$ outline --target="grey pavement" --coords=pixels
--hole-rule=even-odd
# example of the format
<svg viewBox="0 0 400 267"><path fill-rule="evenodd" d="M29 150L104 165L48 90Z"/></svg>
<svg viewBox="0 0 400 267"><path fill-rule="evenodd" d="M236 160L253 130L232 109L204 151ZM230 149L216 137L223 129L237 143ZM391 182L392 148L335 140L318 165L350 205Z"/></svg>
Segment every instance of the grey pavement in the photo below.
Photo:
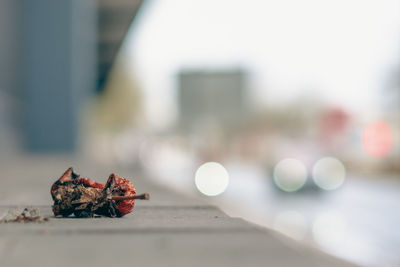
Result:
<svg viewBox="0 0 400 267"><path fill-rule="evenodd" d="M40 209L42 216L51 216L50 221L42 223L0 223L0 266L169 266L325 266L353 266L342 261L289 239L271 230L259 227L238 218L231 218L215 207L205 204L200 200L183 196L151 183L141 175L130 170L95 165L79 160L60 157L44 157L4 160L0 163L0 216L4 216L11 209L18 207L32 206ZM95 218L91 219L59 218L52 217L51 206L52 202L49 191L51 185L68 166L73 166L83 176L87 176L104 182L109 173L114 172L122 176L132 179L138 192L150 192L151 201L137 201L133 212L122 218Z"/></svg>

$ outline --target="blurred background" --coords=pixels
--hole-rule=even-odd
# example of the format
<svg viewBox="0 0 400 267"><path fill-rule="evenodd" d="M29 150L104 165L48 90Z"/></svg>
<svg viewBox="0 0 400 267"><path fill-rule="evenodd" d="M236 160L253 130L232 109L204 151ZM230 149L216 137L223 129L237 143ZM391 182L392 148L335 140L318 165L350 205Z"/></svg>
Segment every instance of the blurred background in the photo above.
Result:
<svg viewBox="0 0 400 267"><path fill-rule="evenodd" d="M295 239L357 264L377 266L400 266L400 175L400 1L396 0L286 0L246 1L210 0L197 1L179 0L35 0L5 0L0 2L0 159L4 162L49 156L67 155L99 164L133 168L149 179L184 194L198 197L218 206L227 213L273 229Z"/></svg>

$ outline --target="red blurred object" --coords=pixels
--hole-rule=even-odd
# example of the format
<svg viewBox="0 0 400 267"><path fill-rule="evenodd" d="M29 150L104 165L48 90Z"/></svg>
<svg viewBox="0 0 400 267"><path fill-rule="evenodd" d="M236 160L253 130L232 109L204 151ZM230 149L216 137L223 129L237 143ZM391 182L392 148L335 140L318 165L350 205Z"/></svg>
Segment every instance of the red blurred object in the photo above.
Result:
<svg viewBox="0 0 400 267"><path fill-rule="evenodd" d="M362 140L362 144L364 149L366 153L374 157L383 157L389 154L392 148L393 142L393 136L391 128L389 124L384 121L378 121L367 124L363 131Z"/></svg>
<svg viewBox="0 0 400 267"><path fill-rule="evenodd" d="M331 148L336 146L340 143L341 139L345 134L348 128L349 121L350 117L348 113L341 108L331 108L322 114L320 125L320 137L323 144Z"/></svg>

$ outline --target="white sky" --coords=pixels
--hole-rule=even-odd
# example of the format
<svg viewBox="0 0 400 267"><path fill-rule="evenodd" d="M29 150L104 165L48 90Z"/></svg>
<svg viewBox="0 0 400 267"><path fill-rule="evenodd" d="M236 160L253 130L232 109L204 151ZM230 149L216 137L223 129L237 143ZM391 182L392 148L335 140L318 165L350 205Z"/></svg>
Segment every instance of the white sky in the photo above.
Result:
<svg viewBox="0 0 400 267"><path fill-rule="evenodd" d="M251 96L256 106L283 104L299 96L312 95L318 100L329 105L341 105L357 113L375 112L380 102L381 91L387 82L388 74L400 61L400 0L264 0L148 0L135 22L124 46L131 59L133 72L143 91L147 119L156 126L163 126L173 121L176 115L176 85L175 74L184 67L208 69L229 68L241 66L248 70L251 75Z"/></svg>

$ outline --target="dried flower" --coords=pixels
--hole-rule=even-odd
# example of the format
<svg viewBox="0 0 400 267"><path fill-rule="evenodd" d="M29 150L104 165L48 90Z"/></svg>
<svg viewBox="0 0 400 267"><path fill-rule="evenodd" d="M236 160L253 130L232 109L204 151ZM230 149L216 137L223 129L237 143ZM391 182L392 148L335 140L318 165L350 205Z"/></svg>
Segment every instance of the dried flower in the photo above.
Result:
<svg viewBox="0 0 400 267"><path fill-rule="evenodd" d="M72 168L68 168L65 172L51 187L51 194L54 201L53 210L55 216L61 215L65 217L73 214L77 217L92 217L96 214L111 217L121 217L128 213L132 212L135 203L135 199L149 199L149 194L136 195L135 187L129 180L118 176L112 173L105 184L99 183L89 178L82 178L74 172Z"/></svg>

